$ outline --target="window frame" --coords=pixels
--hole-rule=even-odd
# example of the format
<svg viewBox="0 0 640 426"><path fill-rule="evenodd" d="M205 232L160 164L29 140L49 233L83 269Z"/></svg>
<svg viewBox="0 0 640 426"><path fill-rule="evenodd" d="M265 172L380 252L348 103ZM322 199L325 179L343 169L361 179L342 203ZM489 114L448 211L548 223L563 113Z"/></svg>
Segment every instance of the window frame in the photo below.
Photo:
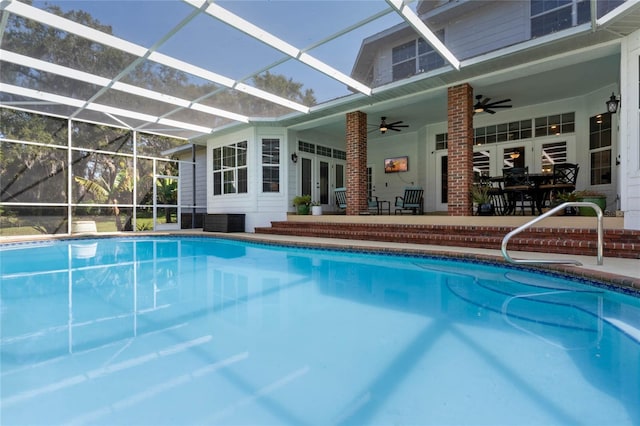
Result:
<svg viewBox="0 0 640 426"><path fill-rule="evenodd" d="M589 118L589 162L590 184L591 186L612 184L613 172L612 162L613 154L613 133L612 114L607 112L595 115ZM603 178L603 172L608 174L608 180ZM602 117L602 121L598 122L598 117ZM598 143L594 144L596 138ZM604 165L605 162L609 164Z"/></svg>
<svg viewBox="0 0 640 426"><path fill-rule="evenodd" d="M392 81L400 80L424 72L439 68L445 65L445 61L435 49L421 37L420 37L392 47L391 52L391 65ZM435 33L438 38L444 42L444 28Z"/></svg>
<svg viewBox="0 0 640 426"><path fill-rule="evenodd" d="M263 137L261 140L261 159L262 181L262 193L280 193L281 179L280 173L281 169L281 164L280 166L282 148L280 138L272 137ZM269 144L268 149L265 149L265 144Z"/></svg>
<svg viewBox="0 0 640 426"><path fill-rule="evenodd" d="M212 165L213 197L217 196L248 193L248 142L245 140L238 142L228 144L213 148L212 153Z"/></svg>

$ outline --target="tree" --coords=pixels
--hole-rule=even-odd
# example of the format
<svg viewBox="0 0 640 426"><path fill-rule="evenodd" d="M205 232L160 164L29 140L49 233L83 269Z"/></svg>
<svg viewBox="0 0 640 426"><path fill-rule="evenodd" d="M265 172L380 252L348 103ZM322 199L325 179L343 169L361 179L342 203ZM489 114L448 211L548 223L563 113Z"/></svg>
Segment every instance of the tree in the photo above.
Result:
<svg viewBox="0 0 640 426"><path fill-rule="evenodd" d="M118 204L118 195L123 192L127 192L131 193L133 190L133 179L125 162L120 162L117 169L113 166L111 170L112 180L100 174L96 175L93 179L89 179L79 176L74 176L74 180L82 186L88 193L92 194L96 201L103 204L113 204L113 212L116 222L116 229L119 231L128 230L123 227Z"/></svg>

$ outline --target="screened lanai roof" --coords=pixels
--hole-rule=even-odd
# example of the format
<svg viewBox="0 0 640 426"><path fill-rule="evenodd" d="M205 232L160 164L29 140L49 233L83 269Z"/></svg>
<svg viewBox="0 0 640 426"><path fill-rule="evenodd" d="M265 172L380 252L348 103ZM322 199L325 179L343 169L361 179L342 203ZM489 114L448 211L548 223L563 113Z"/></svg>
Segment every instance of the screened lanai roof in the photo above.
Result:
<svg viewBox="0 0 640 426"><path fill-rule="evenodd" d="M387 91L386 98L396 96L392 90L402 81L383 87L367 78L367 72L357 68L366 64L367 43L399 29L413 32L424 39L443 61L439 73L464 73L465 63L436 36L430 25L442 26L456 19L456 13L473 13L473 9L482 6L482 0L430 1L375 0L215 1L208 0L32 1L5 0L1 2L0 100L5 106L188 139L224 130L239 123L299 121L320 111L332 111L335 105L368 105L381 98L375 95ZM625 16L638 13L637 2L631 1L585 26L584 31L606 25L622 24ZM442 7L437 17L432 6L444 6L456 3L449 13Z"/></svg>

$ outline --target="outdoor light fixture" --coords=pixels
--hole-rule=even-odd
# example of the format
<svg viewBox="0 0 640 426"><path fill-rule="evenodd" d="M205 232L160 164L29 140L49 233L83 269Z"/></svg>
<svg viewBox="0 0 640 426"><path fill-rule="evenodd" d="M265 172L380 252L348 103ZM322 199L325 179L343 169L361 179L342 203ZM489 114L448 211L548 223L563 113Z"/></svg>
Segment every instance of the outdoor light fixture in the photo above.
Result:
<svg viewBox="0 0 640 426"><path fill-rule="evenodd" d="M296 153L295 152L291 154L291 159L293 163L297 163L298 159L298 157Z"/></svg>
<svg viewBox="0 0 640 426"><path fill-rule="evenodd" d="M381 124L379 128L380 132L383 134L385 134L388 129L386 125L385 124Z"/></svg>
<svg viewBox="0 0 640 426"><path fill-rule="evenodd" d="M616 113L618 109L620 102L616 97L614 93L612 91L612 95L608 101L606 101L607 111L610 113Z"/></svg>
<svg viewBox="0 0 640 426"><path fill-rule="evenodd" d="M515 151L510 154L510 158L515 159L519 158L520 154L519 151Z"/></svg>

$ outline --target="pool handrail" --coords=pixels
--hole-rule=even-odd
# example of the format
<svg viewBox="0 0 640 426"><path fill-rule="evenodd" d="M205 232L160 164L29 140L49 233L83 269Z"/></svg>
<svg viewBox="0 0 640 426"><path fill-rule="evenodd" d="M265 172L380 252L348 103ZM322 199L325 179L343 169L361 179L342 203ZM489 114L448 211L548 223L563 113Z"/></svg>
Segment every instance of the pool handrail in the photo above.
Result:
<svg viewBox="0 0 640 426"><path fill-rule="evenodd" d="M567 207L582 207L591 208L596 212L597 226L597 265L603 265L603 213L601 207L592 202L576 202L566 202L557 206L528 222L522 225L505 235L502 242L501 249L503 257L507 262L515 264L571 264L581 266L581 262L571 259L551 259L545 260L541 259L537 260L531 259L514 259L510 257L507 251L507 245L509 240L515 235L530 227L534 224L565 209Z"/></svg>

